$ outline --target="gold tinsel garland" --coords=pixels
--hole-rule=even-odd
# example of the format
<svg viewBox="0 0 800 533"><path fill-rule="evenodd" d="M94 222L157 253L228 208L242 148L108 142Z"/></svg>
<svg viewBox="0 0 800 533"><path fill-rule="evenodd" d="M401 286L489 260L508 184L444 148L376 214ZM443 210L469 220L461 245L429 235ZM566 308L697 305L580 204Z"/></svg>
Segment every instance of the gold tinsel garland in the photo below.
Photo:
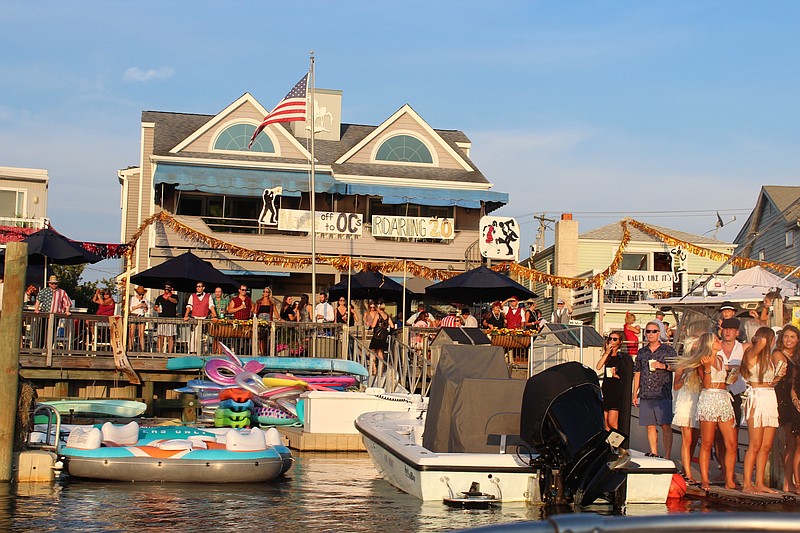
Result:
<svg viewBox="0 0 800 533"><path fill-rule="evenodd" d="M624 219L619 222L624 233L611 264L600 273L584 278L557 276L532 269L513 262L503 262L491 268L496 271L507 271L519 278L551 286L573 289L584 287L602 288L606 280L618 271L624 251L631 238L627 223L670 246L681 246L692 254L718 261L727 261L731 255L698 246L667 235L647 225L632 219ZM202 244L212 249L226 252L238 258L284 268L302 269L311 265L311 257L293 257L265 253L238 246L199 232L177 220L164 210L145 220L127 244L128 248L126 255L130 257L139 238L152 223L160 223L169 228L186 241ZM351 270L381 272L405 272L410 275L431 280L446 280L460 273L455 271L434 269L406 260L393 260L377 262L354 259L349 256L317 256L317 262L328 264L341 272ZM734 265L745 269L757 265L779 272L791 273L796 267L736 257L730 261Z"/></svg>
<svg viewBox="0 0 800 533"><path fill-rule="evenodd" d="M262 263L269 266L279 266L284 268L301 269L311 265L311 257L293 257L266 253L253 250L229 243L202 233L182 223L164 210L150 217L143 222L128 244L128 255L132 254L134 247L144 232L151 224L160 223L169 228L187 242L199 243L211 249L223 251L241 259ZM317 263L327 263L342 272L350 270L363 270L389 272L401 272L405 270L410 275L433 280L442 280L450 278L458 273L453 271L433 269L410 261L396 260L377 262L354 260L348 256L317 256Z"/></svg>
<svg viewBox="0 0 800 533"><path fill-rule="evenodd" d="M778 272L785 274L790 274L798 267L769 262L756 260L737 256L732 258L731 254L724 253L698 246L665 234L645 224L632 219L628 219L631 225L643 232L660 240L669 246L680 246L694 255L708 258L714 261L724 262L730 260L732 265L742 268L750 268L754 266L760 266Z"/></svg>

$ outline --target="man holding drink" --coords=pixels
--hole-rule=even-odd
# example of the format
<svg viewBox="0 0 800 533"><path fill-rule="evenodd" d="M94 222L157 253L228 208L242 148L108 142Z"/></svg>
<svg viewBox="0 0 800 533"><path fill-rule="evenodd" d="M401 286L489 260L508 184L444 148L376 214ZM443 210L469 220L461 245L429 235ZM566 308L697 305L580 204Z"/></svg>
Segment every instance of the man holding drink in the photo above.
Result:
<svg viewBox="0 0 800 533"><path fill-rule="evenodd" d="M667 361L676 359L677 355L673 348L659 341L661 331L657 321L649 321L645 327L645 343L639 350L634 363L633 405L639 407L639 426L646 426L650 453L658 456L658 426L661 426L664 449L663 457L669 459L671 455L672 440L672 375L668 368Z"/></svg>

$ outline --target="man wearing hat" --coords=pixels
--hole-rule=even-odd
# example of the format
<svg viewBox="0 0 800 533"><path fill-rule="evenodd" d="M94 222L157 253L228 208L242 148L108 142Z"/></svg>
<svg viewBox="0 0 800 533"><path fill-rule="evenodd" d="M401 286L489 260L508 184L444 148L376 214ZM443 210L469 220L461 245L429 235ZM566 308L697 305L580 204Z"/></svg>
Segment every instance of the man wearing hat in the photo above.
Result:
<svg viewBox="0 0 800 533"><path fill-rule="evenodd" d="M512 296L504 301L507 307L504 308L506 323L506 327L510 329L521 329L524 318L523 311L519 306L518 296Z"/></svg>
<svg viewBox="0 0 800 533"><path fill-rule="evenodd" d="M567 305L563 299L558 299L556 303L556 308L553 312L551 316L550 322L552 323L569 324L571 317L573 311L571 307Z"/></svg>
<svg viewBox="0 0 800 533"><path fill-rule="evenodd" d="M669 341L669 337L667 333L666 326L664 323L665 313L659 309L655 314L655 322L657 322L660 331L659 336L659 342L665 343Z"/></svg>
<svg viewBox="0 0 800 533"><path fill-rule="evenodd" d="M57 276L51 275L48 280L47 287L43 288L39 293L36 301L34 311L37 313L41 312L52 313L61 313L69 315L72 302L65 290L58 287L59 280Z"/></svg>
<svg viewBox="0 0 800 533"><path fill-rule="evenodd" d="M469 307L464 307L461 311L461 316L463 327L468 328L477 328L478 324L477 319L473 316L471 314Z"/></svg>
<svg viewBox="0 0 800 533"><path fill-rule="evenodd" d="M717 336L721 339L723 336L722 329L722 322L725 320L735 319L735 316L738 310L734 304L728 301L722 303L718 310L720 317L717 322ZM740 322L739 331L736 337L740 342L746 341L746 335L742 329Z"/></svg>
<svg viewBox="0 0 800 533"><path fill-rule="evenodd" d="M448 314L442 318L440 325L442 327L459 327L460 325L458 319L457 310L455 307L451 307Z"/></svg>

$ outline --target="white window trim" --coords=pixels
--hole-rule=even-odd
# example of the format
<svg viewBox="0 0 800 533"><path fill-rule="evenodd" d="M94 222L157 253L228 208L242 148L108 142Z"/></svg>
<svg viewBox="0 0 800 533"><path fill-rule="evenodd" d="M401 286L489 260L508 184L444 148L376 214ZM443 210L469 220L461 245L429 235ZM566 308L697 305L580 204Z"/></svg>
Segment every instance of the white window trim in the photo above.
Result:
<svg viewBox="0 0 800 533"><path fill-rule="evenodd" d="M238 119L224 122L219 126L211 137L208 148L209 153L236 154L240 155L243 154L258 156L281 157L280 145L273 133L269 128L265 128L259 133L264 133L270 140L273 144L274 152L244 152L240 150L227 150L214 148L219 137L229 127L241 124L254 125L257 129L261 122L250 120L244 120Z"/></svg>
<svg viewBox="0 0 800 533"><path fill-rule="evenodd" d="M386 132L377 138L374 147L370 156L370 162L374 164L382 164L417 167L439 167L439 161L437 153L431 144L427 139L423 137L417 132L399 129ZM377 152L386 141L393 137L402 135L405 135L413 138L421 142L428 150L432 158L432 163L396 161L378 160L376 158Z"/></svg>
<svg viewBox="0 0 800 533"><path fill-rule="evenodd" d="M18 215L14 214L20 218L27 218L27 189L23 189L4 187L0 187L0 191L5 191L18 193L15 199L15 211L16 209L16 203L19 203L19 194L21 193L22 197L21 206L21 210L22 212Z"/></svg>

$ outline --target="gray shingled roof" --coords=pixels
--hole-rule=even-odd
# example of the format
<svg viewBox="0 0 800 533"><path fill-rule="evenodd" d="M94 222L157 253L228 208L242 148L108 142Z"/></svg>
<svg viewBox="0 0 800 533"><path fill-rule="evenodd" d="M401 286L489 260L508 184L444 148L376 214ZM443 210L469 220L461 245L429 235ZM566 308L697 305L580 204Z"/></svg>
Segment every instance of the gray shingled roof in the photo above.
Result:
<svg viewBox="0 0 800 533"><path fill-rule="evenodd" d="M800 186L763 186L764 190L780 212L785 210L800 197ZM787 222L794 221L800 219L800 202L783 214L784 218Z"/></svg>
<svg viewBox="0 0 800 533"><path fill-rule="evenodd" d="M341 124L341 141L319 140L315 143L315 157L322 165L332 165L334 172L341 175L377 176L391 178L427 179L468 183L490 183L456 143L470 141L464 133L456 130L434 130L451 148L462 156L473 170L447 169L407 165L333 164L339 158L373 132L377 126ZM297 159L245 154L230 154L186 152L172 155L169 151L216 116L205 115L151 111L143 111L141 121L155 123L154 136L154 155L181 158L207 159L239 161L245 160L257 163L298 163ZM306 139L298 139L304 146Z"/></svg>
<svg viewBox="0 0 800 533"><path fill-rule="evenodd" d="M665 234L680 240L694 244L701 245L724 245L729 243L715 239L697 235L670 228L661 227L651 224L647 224L651 227ZM623 235L623 231L619 221L611 224L589 231L580 235L578 239L585 240L598 240L621 241ZM661 242L660 240L641 231L629 224L628 226L631 236L631 242Z"/></svg>

